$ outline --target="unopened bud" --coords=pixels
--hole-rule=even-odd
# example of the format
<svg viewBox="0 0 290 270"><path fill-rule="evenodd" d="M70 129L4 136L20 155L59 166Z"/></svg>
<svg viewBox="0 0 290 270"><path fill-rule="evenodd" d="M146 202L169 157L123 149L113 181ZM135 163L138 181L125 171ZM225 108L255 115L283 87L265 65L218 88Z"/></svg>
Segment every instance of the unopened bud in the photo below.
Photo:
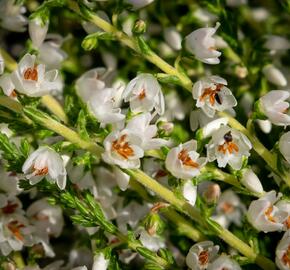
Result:
<svg viewBox="0 0 290 270"><path fill-rule="evenodd" d="M160 129L161 130L166 134L164 135L171 135L169 134L173 131L174 127L174 124L170 122L160 122L158 125L158 126Z"/></svg>
<svg viewBox="0 0 290 270"><path fill-rule="evenodd" d="M96 36L90 35L88 36L83 40L81 45L85 50L89 51L96 48L98 45L98 40Z"/></svg>
<svg viewBox="0 0 290 270"><path fill-rule="evenodd" d="M137 20L135 23L133 28L132 31L135 35L140 35L146 32L146 27L147 29L146 23L142 20Z"/></svg>
<svg viewBox="0 0 290 270"><path fill-rule="evenodd" d="M261 183L259 179L255 173L254 174L253 170L246 168L248 169L244 169L242 173L243 173L241 180L241 183L248 189L253 192L259 193L263 193L264 191Z"/></svg>
<svg viewBox="0 0 290 270"><path fill-rule="evenodd" d="M144 227L148 234L152 236L153 235L162 233L163 230L165 225L161 218L160 218L159 214L156 213L151 211L145 218L144 221Z"/></svg>
<svg viewBox="0 0 290 270"><path fill-rule="evenodd" d="M246 77L247 77L248 73L248 71L246 67L240 66L236 66L235 69L235 74L236 74L238 78L242 79Z"/></svg>
<svg viewBox="0 0 290 270"><path fill-rule="evenodd" d="M16 270L16 266L10 262L5 262L0 266L2 266L4 270Z"/></svg>
<svg viewBox="0 0 290 270"><path fill-rule="evenodd" d="M221 193L220 186L218 184L214 183L209 183L205 188L205 189L202 194L203 197L205 201L209 204L213 204L217 202L219 198Z"/></svg>

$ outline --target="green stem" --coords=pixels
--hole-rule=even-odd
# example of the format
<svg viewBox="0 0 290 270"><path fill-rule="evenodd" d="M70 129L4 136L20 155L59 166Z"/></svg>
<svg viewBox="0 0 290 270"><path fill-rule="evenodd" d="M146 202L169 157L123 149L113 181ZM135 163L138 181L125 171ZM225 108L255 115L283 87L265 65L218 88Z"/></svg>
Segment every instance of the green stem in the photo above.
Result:
<svg viewBox="0 0 290 270"><path fill-rule="evenodd" d="M13 251L12 259L16 265L17 267L17 269L23 269L25 267L25 263L23 259L22 255L19 251L15 251L14 253Z"/></svg>

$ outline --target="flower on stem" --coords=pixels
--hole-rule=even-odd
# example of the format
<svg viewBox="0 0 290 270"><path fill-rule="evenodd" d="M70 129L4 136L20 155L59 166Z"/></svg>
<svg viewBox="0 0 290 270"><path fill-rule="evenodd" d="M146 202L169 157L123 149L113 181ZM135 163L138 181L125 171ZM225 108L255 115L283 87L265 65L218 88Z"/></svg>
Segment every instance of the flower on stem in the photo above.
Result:
<svg viewBox="0 0 290 270"><path fill-rule="evenodd" d="M276 196L276 191L270 191L262 197L257 200L252 201L250 205L248 210L247 217L249 221L257 230L262 231L266 233L268 232L279 231L283 230L284 222L288 215L287 212L282 211L274 204L280 199L280 195Z"/></svg>
<svg viewBox="0 0 290 270"><path fill-rule="evenodd" d="M38 183L44 178L51 182L56 182L60 189L64 189L66 185L66 177L67 175L63 160L62 160L61 156L52 149L48 147L43 146L40 147L29 156L23 165L22 169L24 173L29 180L31 185Z"/></svg>
<svg viewBox="0 0 290 270"><path fill-rule="evenodd" d="M34 19L29 20L29 23L28 28L30 37L32 41L33 46L37 48L39 48L42 44L45 39L48 29L49 22L48 21L44 22L42 18L38 17L32 18Z"/></svg>
<svg viewBox="0 0 290 270"><path fill-rule="evenodd" d="M190 204L193 206L195 205L197 196L197 186L194 185L191 180L187 180L183 183L182 190L182 194L183 196L188 202Z"/></svg>
<svg viewBox="0 0 290 270"><path fill-rule="evenodd" d="M230 89L226 87L228 81L218 76L211 76L206 78L195 83L192 90L193 99L197 100L196 105L199 109L200 107L208 117L213 117L216 111L223 111L231 108L237 105L237 102Z"/></svg>
<svg viewBox="0 0 290 270"><path fill-rule="evenodd" d="M182 42L182 38L180 34L175 27L171 26L173 27L169 27L165 28L164 32L164 36L165 40L172 49L176 50L180 50L182 48L181 44Z"/></svg>
<svg viewBox="0 0 290 270"><path fill-rule="evenodd" d="M290 267L290 230L287 230L278 244L276 250L276 258L275 260L276 264L280 270L288 270Z"/></svg>
<svg viewBox="0 0 290 270"><path fill-rule="evenodd" d="M169 170L173 176L183 179L190 179L200 174L200 169L204 166L206 162L206 158L202 157L199 157L199 153L196 152L197 147L197 143L194 139L184 144L180 144L180 145L171 149L167 155L165 163L167 170Z"/></svg>
<svg viewBox="0 0 290 270"><path fill-rule="evenodd" d="M144 153L143 149L141 148L142 140L138 135L127 129L123 129L125 130L112 132L105 138L104 143L105 151L102 155L103 160L109 164L119 165L121 168L140 168L140 158L143 157Z"/></svg>
<svg viewBox="0 0 290 270"><path fill-rule="evenodd" d="M220 25L220 23L216 23L216 24L215 28L211 27L200 28L194 31L185 38L185 45L187 50L193 54L194 54L197 59L205 63L210 64L219 64L220 62L219 58L218 58L221 54L221 52L217 51L216 48L216 41L214 37L213 36L217 30Z"/></svg>
<svg viewBox="0 0 290 270"><path fill-rule="evenodd" d="M156 233L152 235L147 232L144 228L140 228L136 231L139 233L139 239L144 247L145 247L152 251L157 251L161 248L165 248L165 243L163 238L157 234Z"/></svg>
<svg viewBox="0 0 290 270"><path fill-rule="evenodd" d="M288 131L281 136L279 140L279 149L281 153L288 163L290 164L290 131Z"/></svg>
<svg viewBox="0 0 290 270"><path fill-rule="evenodd" d="M158 114L161 115L163 114L165 109L164 98L161 88L158 82L154 76L146 73L142 73L132 80L129 83L123 93L123 97L126 102L130 101L130 108L133 113L145 112L149 112L155 109Z"/></svg>
<svg viewBox="0 0 290 270"><path fill-rule="evenodd" d="M259 179L252 169L247 168L242 171L242 175L241 182L247 189L253 192L259 193L263 193L264 192L263 187Z"/></svg>
<svg viewBox="0 0 290 270"><path fill-rule="evenodd" d="M221 195L221 189L219 185L211 181L202 181L198 186L198 193L200 194L207 204L216 204L219 199Z"/></svg>
<svg viewBox="0 0 290 270"><path fill-rule="evenodd" d="M94 260L92 268L92 270L107 270L107 269L109 265L109 260L106 259L103 253L99 253L94 256Z"/></svg>
<svg viewBox="0 0 290 270"><path fill-rule="evenodd" d="M36 64L36 55L26 54L21 60L18 65L18 67L11 75L11 80L14 85L16 90L21 93L33 97L37 97L42 96L48 94L53 90L58 90L60 87L59 83L57 80L58 74L58 70L52 70L45 72L45 66L42 64Z"/></svg>
<svg viewBox="0 0 290 270"><path fill-rule="evenodd" d="M150 113L144 113L138 115L134 117L127 123L126 128L127 129L138 135L142 140L141 146L145 151L147 150L158 149L162 146L167 145L168 141L159 138L155 138L157 135L157 127L154 123L154 125L150 125L150 122L152 117Z"/></svg>
<svg viewBox="0 0 290 270"><path fill-rule="evenodd" d="M279 86L283 87L287 85L287 81L285 77L281 71L273 65L266 65L262 70L267 80L272 83L278 86Z"/></svg>
<svg viewBox="0 0 290 270"><path fill-rule="evenodd" d="M230 256L225 255L221 255L211 263L207 269L210 270L226 270L224 269L231 270L241 270L241 268L238 263L229 257Z"/></svg>
<svg viewBox="0 0 290 270"><path fill-rule="evenodd" d="M280 126L286 126L290 125L290 115L288 114L289 102L285 101L289 98L290 94L288 91L280 90L274 90L267 93L267 94L260 98L259 102L260 104L260 108L263 114L274 124Z"/></svg>
<svg viewBox="0 0 290 270"><path fill-rule="evenodd" d="M214 247L214 243L210 241L202 241L204 242L199 242L193 245L190 249L186 257L186 265L192 270L202 270L207 269L207 268L217 256L219 250L219 246L215 245Z"/></svg>
<svg viewBox="0 0 290 270"><path fill-rule="evenodd" d="M219 167L225 167L228 163L233 169L237 170L241 169L244 157L250 156L249 150L253 147L250 142L246 136L240 132L231 128L227 126L221 126L216 132L212 134L212 140L208 143L207 148L207 156L209 161L217 160Z"/></svg>

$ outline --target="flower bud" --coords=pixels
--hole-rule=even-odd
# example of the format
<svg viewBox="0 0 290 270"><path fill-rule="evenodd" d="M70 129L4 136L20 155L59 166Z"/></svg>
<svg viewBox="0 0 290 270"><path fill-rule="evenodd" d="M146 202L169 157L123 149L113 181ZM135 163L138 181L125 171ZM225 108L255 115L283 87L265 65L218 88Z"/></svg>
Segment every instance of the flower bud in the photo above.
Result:
<svg viewBox="0 0 290 270"><path fill-rule="evenodd" d="M205 201L209 204L213 204L217 202L221 194L221 190L219 185L215 183L209 183L203 192L202 195Z"/></svg>
<svg viewBox="0 0 290 270"><path fill-rule="evenodd" d="M289 164L290 162L290 131L289 131L282 135L279 141L279 149L284 158L286 159Z"/></svg>
<svg viewBox="0 0 290 270"><path fill-rule="evenodd" d="M165 133L163 134L168 136L169 135L170 135L174 128L174 124L171 122L162 122L164 121L158 123L158 128Z"/></svg>
<svg viewBox="0 0 290 270"><path fill-rule="evenodd" d="M261 183L259 179L255 173L254 174L253 170L246 168L248 169L244 169L242 173L243 173L241 180L241 183L248 189L253 192L258 193L263 193L264 191Z"/></svg>
<svg viewBox="0 0 290 270"><path fill-rule="evenodd" d="M281 71L279 69L272 65L268 65L264 67L262 71L268 81L278 86L279 86L283 87L287 85L287 81L285 77Z"/></svg>
<svg viewBox="0 0 290 270"><path fill-rule="evenodd" d="M157 234L161 234L163 230L165 225L161 218L160 218L159 214L156 213L151 211L145 218L144 221L144 227L148 234L151 236L155 235L157 232Z"/></svg>
<svg viewBox="0 0 290 270"><path fill-rule="evenodd" d="M98 41L97 37L90 35L86 37L82 42L81 46L87 51L89 51L97 47L98 45Z"/></svg>
<svg viewBox="0 0 290 270"><path fill-rule="evenodd" d="M235 74L236 74L238 78L242 79L247 77L248 73L248 71L246 67L242 66L239 66L239 65L235 67Z"/></svg>
<svg viewBox="0 0 290 270"><path fill-rule="evenodd" d="M262 131L263 132L267 134L271 132L272 126L271 122L268 120L259 120L258 118L257 122L259 126Z"/></svg>
<svg viewBox="0 0 290 270"><path fill-rule="evenodd" d="M29 28L28 26L29 34L30 36L34 47L39 48L45 39L48 29L48 25L49 25L48 21L43 22L42 18L38 17L36 17L29 21Z"/></svg>
<svg viewBox="0 0 290 270"><path fill-rule="evenodd" d="M167 27L164 31L164 37L167 43L172 49L176 50L180 50L182 48L181 44L182 42L182 38L180 34L176 29L175 27Z"/></svg>
<svg viewBox="0 0 290 270"><path fill-rule="evenodd" d="M146 27L147 29L146 23L142 20L137 20L135 23L133 28L132 31L135 35L140 35L145 33L146 31Z"/></svg>
<svg viewBox="0 0 290 270"><path fill-rule="evenodd" d="M16 266L10 262L5 262L0 266L2 266L4 270L16 270Z"/></svg>

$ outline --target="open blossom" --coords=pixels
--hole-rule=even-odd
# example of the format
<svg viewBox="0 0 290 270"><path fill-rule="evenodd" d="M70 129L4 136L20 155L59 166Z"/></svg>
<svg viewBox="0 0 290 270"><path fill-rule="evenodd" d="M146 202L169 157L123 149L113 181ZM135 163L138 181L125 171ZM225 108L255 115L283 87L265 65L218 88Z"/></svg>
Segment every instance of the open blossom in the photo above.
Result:
<svg viewBox="0 0 290 270"><path fill-rule="evenodd" d="M104 143L105 151L102 155L103 160L108 163L118 165L123 168L140 168L140 158L143 157L144 153L143 149L141 147L142 139L136 134L129 130L125 129L126 130L112 132L105 138Z"/></svg>
<svg viewBox="0 0 290 270"><path fill-rule="evenodd" d="M246 211L246 209L244 205L241 201L240 199L235 192L229 189L223 192L220 197L216 208L216 214L212 218L218 223L222 226L226 228L232 223L233 223L238 226L242 226L242 220L243 216Z"/></svg>
<svg viewBox="0 0 290 270"><path fill-rule="evenodd" d="M275 260L276 264L280 270L288 270L290 267L290 230L287 230L278 244L276 250L276 258Z"/></svg>
<svg viewBox="0 0 290 270"><path fill-rule="evenodd" d="M29 178L30 184L35 184L39 182L44 178L51 182L56 182L60 189L64 189L66 185L66 175L67 177L65 166L64 168L64 163L60 155L52 149L48 147L44 147L40 147L29 156L23 165L22 169L28 180Z"/></svg>
<svg viewBox="0 0 290 270"><path fill-rule="evenodd" d="M289 102L285 101L289 98L290 94L288 91L280 90L274 90L267 93L267 94L260 98L260 103L262 112L263 112L273 124L280 126L286 126L290 125L290 115L288 114Z"/></svg>
<svg viewBox="0 0 290 270"><path fill-rule="evenodd" d="M155 109L158 114L162 115L165 109L164 98L161 88L158 82L154 76L146 73L142 73L132 80L129 83L123 93L123 97L126 102L130 101L130 108L133 113L145 112L149 112Z"/></svg>
<svg viewBox="0 0 290 270"><path fill-rule="evenodd" d="M211 141L207 144L207 156L209 161L217 160L219 167L225 167L228 163L233 169L237 170L241 169L244 157L250 156L249 150L253 147L247 137L240 132L233 129L227 126L222 126L214 133L213 133Z"/></svg>
<svg viewBox="0 0 290 270"><path fill-rule="evenodd" d="M1 216L0 223L0 254L6 256L13 251L17 251L21 250L25 246L31 246L33 243L32 235L31 234L33 231L33 227L29 225L28 221L23 215L19 214L14 214L8 215Z"/></svg>
<svg viewBox="0 0 290 270"><path fill-rule="evenodd" d="M196 106L202 109L208 117L213 117L216 111L223 111L231 108L237 105L237 102L230 89L226 87L228 81L218 76L211 76L206 78L195 83L193 87L192 92L193 97L196 101Z"/></svg>
<svg viewBox="0 0 290 270"><path fill-rule="evenodd" d="M163 139L158 138L154 138L157 136L157 126L153 124L151 126L150 123L152 117L150 113L144 113L136 116L131 119L127 124L126 129L128 129L135 133L135 134L139 135L142 140L141 147L145 150L159 149L160 147L167 144L167 141Z"/></svg>
<svg viewBox="0 0 290 270"><path fill-rule="evenodd" d="M279 199L280 195L276 196L276 191L270 191L265 195L257 200L252 201L249 207L247 215L249 221L256 229L260 231L267 232L279 231L283 230L284 222L288 216L288 213L284 211L279 209L275 204Z"/></svg>
<svg viewBox="0 0 290 270"><path fill-rule="evenodd" d="M210 270L241 270L241 268L238 263L229 257L230 256L224 255L222 255L220 256L212 262L207 269Z"/></svg>
<svg viewBox="0 0 290 270"><path fill-rule="evenodd" d="M26 54L21 60L18 65L18 67L11 75L11 79L17 91L32 97L37 97L45 95L49 93L53 90L58 90L60 86L57 80L58 75L58 71L56 70L45 71L45 66L42 64L36 64L36 55Z"/></svg>
<svg viewBox="0 0 290 270"><path fill-rule="evenodd" d="M98 254L94 256L94 260L92 268L92 270L107 270L107 269L109 265L109 260L106 259L103 253L98 253Z"/></svg>
<svg viewBox="0 0 290 270"><path fill-rule="evenodd" d="M191 140L184 144L180 144L180 145L171 149L167 155L165 163L167 170L169 170L174 177L185 179L190 179L200 174L200 169L204 166L206 162L206 158L202 157L199 157L199 153L196 152L197 146L197 141Z"/></svg>
<svg viewBox="0 0 290 270"><path fill-rule="evenodd" d="M185 38L185 45L187 50L193 54L194 54L197 59L205 63L210 64L219 64L220 62L219 57L222 53L216 50L216 41L214 37L213 36L217 30L220 25L218 22L215 27L210 27L200 28L194 31Z"/></svg>
<svg viewBox="0 0 290 270"><path fill-rule="evenodd" d="M281 137L279 141L279 149L284 158L286 159L289 164L290 162L290 131L284 133Z"/></svg>
<svg viewBox="0 0 290 270"><path fill-rule="evenodd" d="M186 257L186 263L188 267L192 270L202 270L207 269L207 268L212 261L217 257L217 254L219 250L219 246L215 245L214 247L214 243L210 241L202 241L204 242L199 242L193 245L190 249Z"/></svg>

